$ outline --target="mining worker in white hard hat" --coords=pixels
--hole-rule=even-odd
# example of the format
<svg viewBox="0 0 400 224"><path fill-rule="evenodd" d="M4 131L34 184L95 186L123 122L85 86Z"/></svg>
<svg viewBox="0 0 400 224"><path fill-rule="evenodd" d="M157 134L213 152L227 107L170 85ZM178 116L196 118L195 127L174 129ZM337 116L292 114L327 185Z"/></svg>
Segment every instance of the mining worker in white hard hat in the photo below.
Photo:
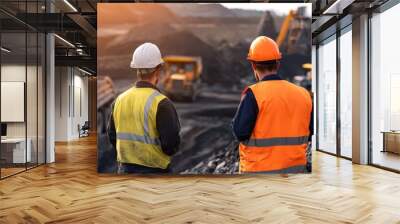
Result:
<svg viewBox="0 0 400 224"><path fill-rule="evenodd" d="M177 152L180 141L180 123L174 106L171 101L156 88L163 62L159 48L155 44L149 43L144 43L135 49L130 66L136 72L138 79L134 86L118 96L113 105L108 127L108 136L110 141L117 151L118 173L165 173L169 172L171 156Z"/></svg>

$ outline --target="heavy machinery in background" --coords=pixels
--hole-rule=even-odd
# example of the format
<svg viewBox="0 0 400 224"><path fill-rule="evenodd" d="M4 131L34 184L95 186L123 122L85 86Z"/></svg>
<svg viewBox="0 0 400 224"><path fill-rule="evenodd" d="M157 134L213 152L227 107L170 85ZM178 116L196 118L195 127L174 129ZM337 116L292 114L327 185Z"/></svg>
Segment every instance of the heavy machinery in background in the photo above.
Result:
<svg viewBox="0 0 400 224"><path fill-rule="evenodd" d="M312 68L312 64L310 63L306 63L302 65L303 70L304 68L304 73L305 74L301 75L294 76L293 81L296 84L305 88L309 91L311 91L312 84L311 82L312 76L311 72Z"/></svg>
<svg viewBox="0 0 400 224"><path fill-rule="evenodd" d="M311 50L305 48L309 47L307 42L299 42L302 41L308 41L301 36L304 35L304 31L310 32L306 30L306 23L311 18L306 17L305 12L306 14L306 7L299 7L296 11L290 10L288 14L285 18L281 26L280 31L276 39L276 42L281 49L281 51L287 54L293 54L299 52L306 52Z"/></svg>
<svg viewBox="0 0 400 224"><path fill-rule="evenodd" d="M97 171L101 173L115 173L117 169L116 155L116 151L113 147L108 141L107 128L108 121L110 117L112 107L111 106L117 96L114 84L112 80L109 76L99 75L97 78L97 144L98 148L97 165Z"/></svg>
<svg viewBox="0 0 400 224"><path fill-rule="evenodd" d="M105 76L99 75L97 78L97 121L98 127L97 129L99 133L105 133L106 131L106 126L109 114L110 114L111 106L112 103L117 96L116 91L115 93L114 85L112 80L109 76Z"/></svg>
<svg viewBox="0 0 400 224"><path fill-rule="evenodd" d="M195 100L199 90L201 79L200 81L200 77L202 70L202 62L201 57L177 56L173 55L171 56L167 56L163 58L164 62L165 62L161 82L160 88L171 98L177 100L186 100L193 101Z"/></svg>
<svg viewBox="0 0 400 224"><path fill-rule="evenodd" d="M265 11L260 21L258 28L258 34L274 37L283 55L281 63L280 75L284 78L304 87L308 88L311 76L307 76L307 69L302 66L305 64L309 64L311 61L311 33L310 31L311 19L306 13L307 7L300 7L296 10L290 10L289 12L282 22L279 32L276 32L274 15L273 17L270 11Z"/></svg>
<svg viewBox="0 0 400 224"><path fill-rule="evenodd" d="M100 108L114 99L116 95L115 92L113 83L112 79L108 76L100 76L99 74L97 81L97 101L97 108Z"/></svg>

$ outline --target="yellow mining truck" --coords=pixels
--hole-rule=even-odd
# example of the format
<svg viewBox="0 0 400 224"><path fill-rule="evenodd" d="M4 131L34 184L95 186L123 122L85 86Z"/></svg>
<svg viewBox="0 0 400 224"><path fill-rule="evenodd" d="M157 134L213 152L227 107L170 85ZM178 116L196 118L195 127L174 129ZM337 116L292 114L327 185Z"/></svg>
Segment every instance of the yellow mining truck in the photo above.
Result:
<svg viewBox="0 0 400 224"><path fill-rule="evenodd" d="M171 98L177 100L187 100L194 101L198 93L199 88L200 84L200 77L202 70L202 64L201 57L177 56L173 55L162 58L165 62L163 71L164 73L161 80L162 88L167 95Z"/></svg>

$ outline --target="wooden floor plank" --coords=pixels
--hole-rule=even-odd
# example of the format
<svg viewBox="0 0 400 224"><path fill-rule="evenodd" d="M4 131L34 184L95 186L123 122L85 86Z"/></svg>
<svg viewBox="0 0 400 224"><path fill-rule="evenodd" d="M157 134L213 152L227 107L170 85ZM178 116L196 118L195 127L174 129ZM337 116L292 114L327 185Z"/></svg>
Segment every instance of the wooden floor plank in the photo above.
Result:
<svg viewBox="0 0 400 224"><path fill-rule="evenodd" d="M353 164L349 161L318 152L314 153L313 162L313 174L291 175L287 178L276 175L224 176L217 177L203 176L181 177L177 176L167 177L120 176L96 173L96 137L90 137L66 144L56 144L56 163L43 166L0 181L0 223L400 223L400 175L372 167Z"/></svg>

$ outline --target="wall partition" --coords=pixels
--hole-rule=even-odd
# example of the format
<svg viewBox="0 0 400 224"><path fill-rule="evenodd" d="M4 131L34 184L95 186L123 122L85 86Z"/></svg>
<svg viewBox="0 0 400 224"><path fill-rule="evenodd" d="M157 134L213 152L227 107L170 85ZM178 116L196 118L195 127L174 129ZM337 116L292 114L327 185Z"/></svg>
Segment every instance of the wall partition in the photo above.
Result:
<svg viewBox="0 0 400 224"><path fill-rule="evenodd" d="M84 73L78 67L70 67L58 66L54 69L56 74L55 81L56 86L55 95L55 116L56 122L55 141L60 142L69 141L80 138L79 130L89 119L89 107L88 109L89 101L89 90L88 88L89 76Z"/></svg>
<svg viewBox="0 0 400 224"><path fill-rule="evenodd" d="M1 68L0 78L1 102L0 107L1 113L0 117L1 123L0 166L0 178L4 178L37 166L41 164L45 163L45 69L45 34L20 21L14 17L12 12L7 12L3 7L0 16L1 21L7 21L7 23L0 22L0 43L1 51L0 64ZM39 6L39 1L29 2L21 1L14 5L9 2L4 2L0 3L0 7L4 6L5 8L17 6L17 13L28 12L38 12L38 10L42 10ZM7 25L13 22L12 26Z"/></svg>
<svg viewBox="0 0 400 224"><path fill-rule="evenodd" d="M395 170L400 171L400 64L398 59L400 50L400 34L397 28L400 20L400 3L385 11L374 14L371 19L371 49L370 53L371 57L371 72L370 85L371 89L370 100L370 136L372 144L370 151L370 161L372 164Z"/></svg>

